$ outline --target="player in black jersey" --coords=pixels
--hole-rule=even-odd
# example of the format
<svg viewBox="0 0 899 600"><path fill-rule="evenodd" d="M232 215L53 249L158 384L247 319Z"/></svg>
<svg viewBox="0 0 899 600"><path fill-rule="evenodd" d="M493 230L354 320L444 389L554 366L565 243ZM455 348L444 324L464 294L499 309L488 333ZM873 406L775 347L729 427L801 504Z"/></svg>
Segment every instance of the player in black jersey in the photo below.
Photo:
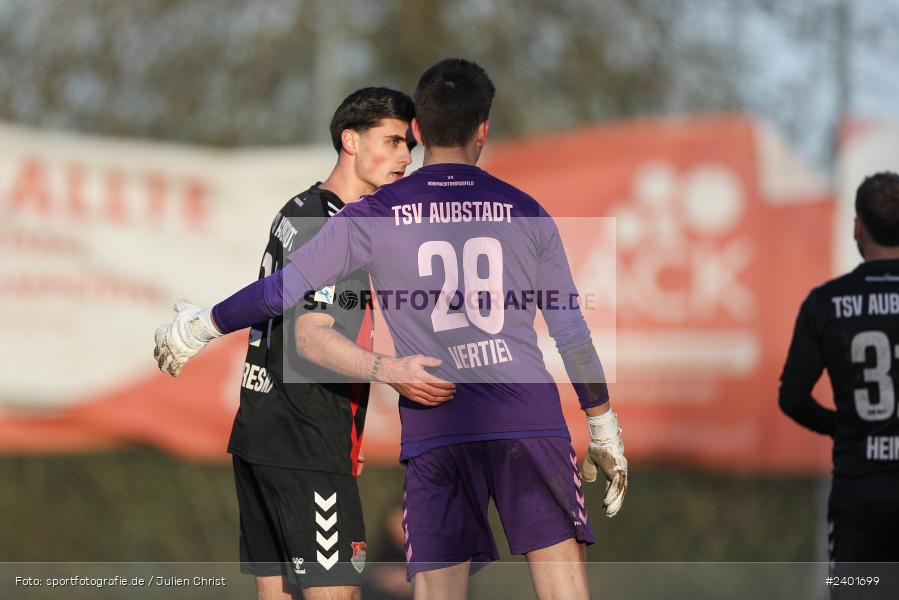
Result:
<svg viewBox="0 0 899 600"><path fill-rule="evenodd" d="M339 283L316 292L311 302L251 329L239 404L228 448L233 460L240 514L241 571L256 575L259 600L290 598L301 589L304 598L358 598L366 550L361 504L354 476L361 472L361 442L369 391L367 383L341 382L335 374L320 370L331 365L334 353L346 352L355 343L371 349L371 316L364 310L341 310L337 301L345 291L358 294L369 289L368 274L360 270ZM365 88L348 96L336 111L329 128L339 160L328 178L289 200L273 220L259 275L261 279L283 266L285 256L308 241L324 223L347 203L401 177L411 161L408 128L415 111L410 97L387 88ZM382 370L393 373L391 380L415 383L393 384L401 393L428 405L451 398L453 387L426 374L424 367L440 364L435 358L384 359Z"/></svg>
<svg viewBox="0 0 899 600"><path fill-rule="evenodd" d="M899 379L899 174L879 173L867 178L858 188L856 198L855 238L864 261L852 272L813 289L800 308L789 353L781 378L780 405L784 412L802 426L833 438L833 483L828 506L829 552L832 567L845 563L899 562L899 419L895 394ZM810 393L825 368L829 375L836 407L835 412L817 403ZM854 575L875 575L869 572Z"/></svg>

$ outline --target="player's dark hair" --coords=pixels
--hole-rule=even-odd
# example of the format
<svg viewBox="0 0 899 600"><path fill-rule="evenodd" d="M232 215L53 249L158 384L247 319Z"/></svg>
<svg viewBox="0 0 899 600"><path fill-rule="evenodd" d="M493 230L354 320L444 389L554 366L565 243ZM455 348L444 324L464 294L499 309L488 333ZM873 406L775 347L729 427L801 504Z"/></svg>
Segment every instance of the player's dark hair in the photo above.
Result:
<svg viewBox="0 0 899 600"><path fill-rule="evenodd" d="M883 246L899 246L899 175L892 172L880 172L866 178L859 187L856 194L855 208L856 213L871 236L876 243Z"/></svg>
<svg viewBox="0 0 899 600"><path fill-rule="evenodd" d="M366 87L350 94L340 105L336 110L330 124L330 132L333 145L338 154L342 149L341 134L346 128L361 133L371 128L377 126L382 119L392 118L410 122L415 116L415 108L412 99L404 93L384 87ZM408 135L410 141L415 139Z"/></svg>
<svg viewBox="0 0 899 600"><path fill-rule="evenodd" d="M473 62L462 59L445 59L428 68L421 77L413 95L416 106L416 115L424 145L434 147L460 147L470 142L480 124L487 120L495 93L495 87L483 68Z"/></svg>

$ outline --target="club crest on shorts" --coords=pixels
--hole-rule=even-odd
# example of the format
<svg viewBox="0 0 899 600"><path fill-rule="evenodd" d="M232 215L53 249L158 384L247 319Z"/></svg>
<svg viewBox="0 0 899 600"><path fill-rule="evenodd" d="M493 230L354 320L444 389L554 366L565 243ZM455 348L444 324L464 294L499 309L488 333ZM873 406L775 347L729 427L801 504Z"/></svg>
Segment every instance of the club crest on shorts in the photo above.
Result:
<svg viewBox="0 0 899 600"><path fill-rule="evenodd" d="M352 548L352 553L351 562L356 571L361 574L365 566L366 554L366 542L351 542Z"/></svg>

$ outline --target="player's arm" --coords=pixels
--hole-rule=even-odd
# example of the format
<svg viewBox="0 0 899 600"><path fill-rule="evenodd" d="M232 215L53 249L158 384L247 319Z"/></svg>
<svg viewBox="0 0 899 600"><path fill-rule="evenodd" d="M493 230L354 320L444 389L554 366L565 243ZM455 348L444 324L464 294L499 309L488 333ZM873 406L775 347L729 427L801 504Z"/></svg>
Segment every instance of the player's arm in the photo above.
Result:
<svg viewBox="0 0 899 600"><path fill-rule="evenodd" d="M371 352L359 346L333 328L335 318L327 313L306 312L295 319L295 341L298 354L307 360L330 370L358 380L388 383L402 395L417 403L427 406L436 406L452 398L455 391L455 384L436 377L427 371L425 367L438 367L442 361L436 358L418 355L399 359Z"/></svg>
<svg viewBox="0 0 899 600"><path fill-rule="evenodd" d="M818 403L811 393L824 370L824 360L821 341L812 322L814 301L811 293L801 307L796 322L788 356L783 370L779 395L779 404L782 411L799 424L817 433L832 436L835 428L835 411L827 408Z"/></svg>
<svg viewBox="0 0 899 600"><path fill-rule="evenodd" d="M617 414L611 409L608 388L602 366L577 300L577 291L557 228L550 218L541 219L542 246L537 279L538 287L545 300L552 292L559 302L551 305L546 299L541 307L549 332L562 358L566 371L578 397L581 408L585 411L591 440L581 468L581 477L588 482L596 481L599 472L604 476L606 485L604 505L607 516L613 517L621 507L627 488L627 465Z"/></svg>
<svg viewBox="0 0 899 600"><path fill-rule="evenodd" d="M176 317L173 321L160 326L156 331L154 355L161 370L177 376L186 362L214 338L281 315L288 309L299 303L310 291L319 289L325 284L334 282L367 265L370 260L370 244L361 219L352 219L345 213L338 213L326 223L313 238L288 256L284 267L270 276L256 281L209 309L204 309L183 300L175 304Z"/></svg>
<svg viewBox="0 0 899 600"><path fill-rule="evenodd" d="M627 490L628 463L625 455L617 414L611 409L608 390L601 364L585 322L579 309L563 311L543 310L544 318L560 352L568 375L577 394L581 407L585 412L591 440L581 467L581 478L588 482L595 482L599 473L605 478L606 494L603 503L607 516L612 517L620 510Z"/></svg>
<svg viewBox="0 0 899 600"><path fill-rule="evenodd" d="M300 303L310 292L342 279L347 275L370 264L370 244L362 223L367 219L349 217L350 207L345 207L342 212L333 217L308 241L286 257L284 267L270 276L253 283L213 307L212 316L217 330L226 334L281 315L287 310Z"/></svg>

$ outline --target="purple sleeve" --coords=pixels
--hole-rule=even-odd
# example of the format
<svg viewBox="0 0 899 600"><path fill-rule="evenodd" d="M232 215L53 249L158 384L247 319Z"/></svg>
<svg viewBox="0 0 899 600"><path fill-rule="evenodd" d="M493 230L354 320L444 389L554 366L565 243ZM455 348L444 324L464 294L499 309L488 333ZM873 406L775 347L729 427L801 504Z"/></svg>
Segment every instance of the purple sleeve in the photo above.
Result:
<svg viewBox="0 0 899 600"><path fill-rule="evenodd" d="M288 308L298 303L309 290L313 289L294 263L288 263L284 268L277 271L270 276L256 281L237 292L225 300L215 305L212 310L212 317L219 330L225 334L259 323L280 315Z"/></svg>
<svg viewBox="0 0 899 600"><path fill-rule="evenodd" d="M364 218L350 218L347 208L331 218L313 238L287 256L284 267L270 276L254 282L213 307L211 316L222 333L229 333L283 314L288 309L297 304L309 293L327 284L335 283L351 273L368 265L370 261L370 239Z"/></svg>
<svg viewBox="0 0 899 600"><path fill-rule="evenodd" d="M592 341L591 335L579 305L577 289L572 277L566 255L555 223L548 216L540 220L542 246L538 264L537 286L544 299L541 308L549 331L563 360L566 371L575 389L582 409L598 406L608 401L609 395L602 366Z"/></svg>
<svg viewBox="0 0 899 600"><path fill-rule="evenodd" d="M368 208L362 199L345 207L327 222L317 234L305 244L286 257L285 266L292 265L304 276L304 283L309 282L308 290L317 290L326 285L334 284L357 270L368 267L371 262L371 240L373 236L372 230L380 220L363 212Z"/></svg>

